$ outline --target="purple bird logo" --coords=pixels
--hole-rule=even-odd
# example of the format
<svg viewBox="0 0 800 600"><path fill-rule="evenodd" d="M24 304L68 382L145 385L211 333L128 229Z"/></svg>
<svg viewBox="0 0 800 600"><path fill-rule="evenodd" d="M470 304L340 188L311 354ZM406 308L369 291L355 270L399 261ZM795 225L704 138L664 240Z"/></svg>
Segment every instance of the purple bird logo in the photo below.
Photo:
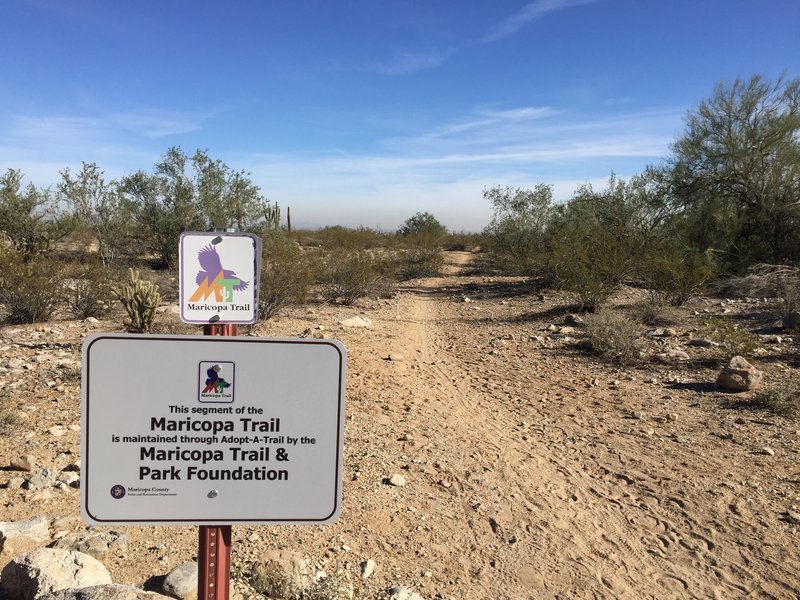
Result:
<svg viewBox="0 0 800 600"><path fill-rule="evenodd" d="M233 292L247 290L248 282L240 279L233 270L223 268L219 254L214 246L209 245L198 251L198 260L201 268L196 277L197 289L188 301L194 302L209 298L213 292L216 302L233 302Z"/></svg>

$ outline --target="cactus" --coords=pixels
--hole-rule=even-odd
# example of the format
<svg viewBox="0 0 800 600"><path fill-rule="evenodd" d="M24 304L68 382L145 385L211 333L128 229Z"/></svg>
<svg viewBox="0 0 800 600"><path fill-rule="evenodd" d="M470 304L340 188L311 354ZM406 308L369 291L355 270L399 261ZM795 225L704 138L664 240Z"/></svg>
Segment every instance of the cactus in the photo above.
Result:
<svg viewBox="0 0 800 600"><path fill-rule="evenodd" d="M119 286L112 288L112 293L122 303L130 318L130 322L127 327L129 332L138 333L148 333L152 325L156 311L161 299L157 285L140 279L139 272L133 269L129 269L129 280Z"/></svg>
<svg viewBox="0 0 800 600"><path fill-rule="evenodd" d="M266 229L271 230L275 230L280 229L281 211L279 204L276 203L272 204L268 204L264 207L265 225Z"/></svg>

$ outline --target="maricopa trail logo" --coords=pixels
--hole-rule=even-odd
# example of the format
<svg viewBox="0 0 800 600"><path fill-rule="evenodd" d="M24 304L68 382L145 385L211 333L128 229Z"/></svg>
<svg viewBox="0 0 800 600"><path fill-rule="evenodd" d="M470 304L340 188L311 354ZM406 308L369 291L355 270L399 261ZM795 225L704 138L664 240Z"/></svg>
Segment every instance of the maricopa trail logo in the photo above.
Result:
<svg viewBox="0 0 800 600"><path fill-rule="evenodd" d="M198 260L201 268L196 277L197 289L189 299L190 303L208 299L213 293L215 302L233 303L233 291L242 291L248 288L249 283L240 279L233 270L223 268L219 254L213 245L207 245L198 252Z"/></svg>
<svg viewBox="0 0 800 600"><path fill-rule="evenodd" d="M199 368L199 402L233 403L233 390L235 367L233 362L214 362L209 361L205 362L201 362Z"/></svg>

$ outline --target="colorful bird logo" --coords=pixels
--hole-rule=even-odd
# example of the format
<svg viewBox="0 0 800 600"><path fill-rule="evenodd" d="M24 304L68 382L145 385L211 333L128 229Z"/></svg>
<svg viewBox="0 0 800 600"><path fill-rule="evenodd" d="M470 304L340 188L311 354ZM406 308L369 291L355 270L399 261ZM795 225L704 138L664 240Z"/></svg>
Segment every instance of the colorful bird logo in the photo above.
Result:
<svg viewBox="0 0 800 600"><path fill-rule="evenodd" d="M209 245L198 251L198 260L201 268L196 277L197 289L189 300L193 302L202 299L207 299L213 292L216 302L233 302L233 292L246 290L249 283L240 279L233 270L223 268L219 254L213 245Z"/></svg>

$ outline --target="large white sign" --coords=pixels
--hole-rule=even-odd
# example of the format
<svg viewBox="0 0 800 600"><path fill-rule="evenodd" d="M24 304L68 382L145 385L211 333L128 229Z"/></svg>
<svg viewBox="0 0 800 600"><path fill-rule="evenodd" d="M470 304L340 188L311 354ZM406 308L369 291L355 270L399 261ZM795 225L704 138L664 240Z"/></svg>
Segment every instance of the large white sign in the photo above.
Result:
<svg viewBox="0 0 800 600"><path fill-rule="evenodd" d="M88 524L143 524L328 523L339 517L341 493L346 351L339 341L245 337L100 334L90 335L83 344L81 513Z"/></svg>
<svg viewBox="0 0 800 600"><path fill-rule="evenodd" d="M260 272L261 240L253 234L187 232L181 235L179 268L181 320L188 323L222 323L245 324L255 322L257 317L258 281Z"/></svg>

